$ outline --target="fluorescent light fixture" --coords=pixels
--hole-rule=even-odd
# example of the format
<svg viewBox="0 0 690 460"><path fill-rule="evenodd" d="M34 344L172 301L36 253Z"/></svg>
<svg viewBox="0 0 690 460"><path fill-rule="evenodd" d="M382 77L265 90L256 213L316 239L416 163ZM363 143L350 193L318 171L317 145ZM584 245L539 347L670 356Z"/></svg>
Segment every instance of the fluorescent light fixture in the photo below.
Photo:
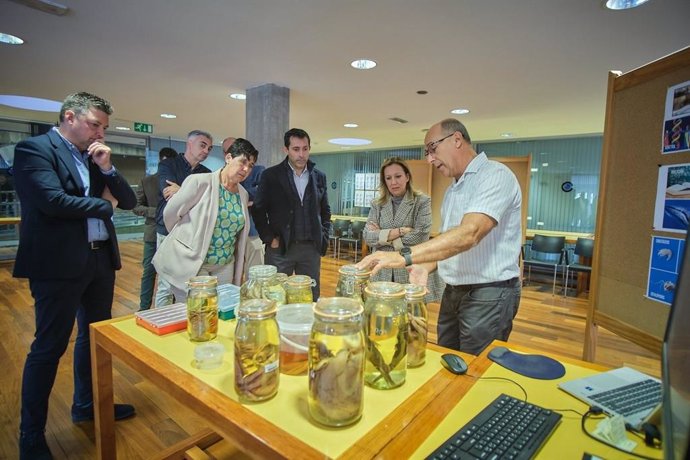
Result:
<svg viewBox="0 0 690 460"><path fill-rule="evenodd" d="M346 146L357 146L368 145L372 143L372 141L366 139L354 138L333 138L328 141L329 143L337 145Z"/></svg>
<svg viewBox="0 0 690 460"><path fill-rule="evenodd" d="M544 226L544 222L539 221L535 224L538 226Z"/></svg>
<svg viewBox="0 0 690 460"><path fill-rule="evenodd" d="M465 108L458 108L450 110L450 113L458 115L461 115L466 114L470 112L470 110Z"/></svg>
<svg viewBox="0 0 690 460"><path fill-rule="evenodd" d="M377 63L375 61L367 59L358 59L351 62L351 66L356 69L361 70L368 70L373 68L376 67Z"/></svg>
<svg viewBox="0 0 690 460"><path fill-rule="evenodd" d="M115 128L116 130L125 131L130 131L131 129L131 128L124 126L116 126Z"/></svg>
<svg viewBox="0 0 690 460"><path fill-rule="evenodd" d="M549 165L549 163L542 163L542 167L548 167Z"/></svg>
<svg viewBox="0 0 690 460"><path fill-rule="evenodd" d="M24 43L24 40L16 36L8 34L2 33L0 33L0 43L3 43L11 45L20 45Z"/></svg>
<svg viewBox="0 0 690 460"><path fill-rule="evenodd" d="M60 112L62 102L39 98L25 96L7 95L0 95L0 105L4 105L16 108L46 112Z"/></svg>
<svg viewBox="0 0 690 460"><path fill-rule="evenodd" d="M537 168L531 168L531 172L537 172L540 170Z"/></svg>
<svg viewBox="0 0 690 460"><path fill-rule="evenodd" d="M347 128L357 128L358 126L358 124L354 123L345 123L343 126Z"/></svg>
<svg viewBox="0 0 690 460"><path fill-rule="evenodd" d="M246 95L241 93L231 93L229 97L236 100L246 100Z"/></svg>
<svg viewBox="0 0 690 460"><path fill-rule="evenodd" d="M613 10L622 10L634 8L639 6L647 2L649 0L607 0L605 3L606 8Z"/></svg>
<svg viewBox="0 0 690 460"><path fill-rule="evenodd" d="M506 133L501 133L500 136L505 138L509 138L513 137L513 134L509 132L504 132Z"/></svg>
<svg viewBox="0 0 690 460"><path fill-rule="evenodd" d="M175 114L163 113L159 115L161 116L160 117L168 119L174 119L178 117Z"/></svg>

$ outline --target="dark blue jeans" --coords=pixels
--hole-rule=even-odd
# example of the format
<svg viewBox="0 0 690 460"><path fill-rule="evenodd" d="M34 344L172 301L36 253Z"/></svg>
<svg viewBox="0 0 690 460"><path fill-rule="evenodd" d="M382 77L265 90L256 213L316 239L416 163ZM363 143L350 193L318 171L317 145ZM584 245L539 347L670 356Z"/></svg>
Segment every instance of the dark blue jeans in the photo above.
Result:
<svg viewBox="0 0 690 460"><path fill-rule="evenodd" d="M316 281L316 285L312 287L313 298L316 302L320 295L320 273L321 257L319 252L312 242L306 243L293 243L290 247L285 255L281 255L281 248L272 249L269 244L266 244L264 260L266 264L273 265L277 267L278 272L284 273L290 275L294 274L307 275Z"/></svg>
<svg viewBox="0 0 690 460"><path fill-rule="evenodd" d="M507 340L512 330L512 321L518 310L521 294L521 289L519 278L514 278L510 280L480 285L463 285L455 286L447 285L444 291L440 307L437 330L439 345L456 350L477 355L494 340Z"/></svg>
<svg viewBox="0 0 690 460"><path fill-rule="evenodd" d="M36 329L35 336L24 366L21 395L22 399L20 431L28 436L44 432L47 418L49 397L56 377L59 361L67 348L76 317L78 329L74 347L74 391L73 400L74 408L89 408L93 403L89 327L89 323L110 319L115 276L110 257L110 248L105 248L91 251L87 265L81 277L67 280L30 280L30 289L35 302L35 315Z"/></svg>
<svg viewBox="0 0 690 460"><path fill-rule="evenodd" d="M150 242L145 240L144 244L142 264L143 269L140 288L140 310L146 310L150 309L152 302L156 273L155 268L151 262L156 250L156 241Z"/></svg>

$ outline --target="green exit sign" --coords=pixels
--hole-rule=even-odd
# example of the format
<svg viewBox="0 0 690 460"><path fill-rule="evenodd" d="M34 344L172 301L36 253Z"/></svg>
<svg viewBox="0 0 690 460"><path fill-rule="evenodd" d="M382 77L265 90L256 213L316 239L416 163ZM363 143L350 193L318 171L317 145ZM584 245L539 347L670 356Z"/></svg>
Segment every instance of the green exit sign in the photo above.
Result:
<svg viewBox="0 0 690 460"><path fill-rule="evenodd" d="M138 122L134 122L134 131L137 132L152 134L153 132L153 125L151 124L144 123Z"/></svg>

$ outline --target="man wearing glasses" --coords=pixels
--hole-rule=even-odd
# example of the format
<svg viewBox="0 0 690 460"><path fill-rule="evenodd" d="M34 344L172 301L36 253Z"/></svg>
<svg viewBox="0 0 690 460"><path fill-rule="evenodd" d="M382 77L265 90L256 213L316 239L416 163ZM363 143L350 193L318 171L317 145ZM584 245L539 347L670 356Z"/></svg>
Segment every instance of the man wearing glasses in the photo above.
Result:
<svg viewBox="0 0 690 460"><path fill-rule="evenodd" d="M477 154L473 148L470 137L464 125L456 119L446 119L432 126L425 136L427 161L444 175L455 179L445 193L442 205L440 234L435 238L397 253L378 251L364 258L357 266L361 268L372 267L374 273L383 268L409 267L411 283L426 285L427 273L438 268L440 276L447 285L442 298L438 321L438 345L477 355L494 339L507 340L512 328L512 321L517 312L520 299L519 258L521 242L521 190L516 177L505 165L488 159L484 153Z"/></svg>

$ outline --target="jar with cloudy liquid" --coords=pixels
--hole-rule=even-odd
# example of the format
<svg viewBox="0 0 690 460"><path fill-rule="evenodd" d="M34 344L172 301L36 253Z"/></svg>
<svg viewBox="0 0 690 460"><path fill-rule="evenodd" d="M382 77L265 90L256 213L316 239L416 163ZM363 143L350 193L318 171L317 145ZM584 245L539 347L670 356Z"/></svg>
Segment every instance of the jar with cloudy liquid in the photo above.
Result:
<svg viewBox="0 0 690 460"><path fill-rule="evenodd" d="M187 329L190 340L194 342L203 342L212 340L217 337L218 327L218 305L217 278L214 276L197 276L191 278L187 283L188 293L186 302L187 306Z"/></svg>
<svg viewBox="0 0 690 460"><path fill-rule="evenodd" d="M364 305L366 298L365 290L369 282L371 271L367 269L358 270L355 265L344 265L339 270L339 276L335 292L337 297L344 297L356 299Z"/></svg>
<svg viewBox="0 0 690 460"><path fill-rule="evenodd" d="M377 389L391 389L400 386L405 382L407 365L408 324L407 306L405 300L405 289L401 284L390 282L371 282L366 289L366 300L364 310L363 327L366 349L365 384Z"/></svg>
<svg viewBox="0 0 690 460"><path fill-rule="evenodd" d="M272 265L256 265L249 268L247 280L242 285L240 289L240 301L251 299L266 299L274 301L278 306L285 304L286 298L285 292L283 284L288 276L277 272L277 267Z"/></svg>
<svg viewBox="0 0 690 460"><path fill-rule="evenodd" d="M404 284L405 299L407 307L408 323L408 335L407 364L408 368L417 367L423 365L425 361L428 332L427 326L428 320L428 310L424 299L426 292L426 287L413 284Z"/></svg>
<svg viewBox="0 0 690 460"><path fill-rule="evenodd" d="M236 311L237 321L234 340L235 374L234 386L241 402L256 402L266 400L276 395L278 389L280 372L279 346L280 342L278 325L276 319L276 307L274 302L264 299L250 299L240 303Z"/></svg>
<svg viewBox="0 0 690 460"><path fill-rule="evenodd" d="M365 353L364 339L362 329L362 316L363 308L360 302L354 299L337 297L327 298L321 297L314 307L314 320L309 346L309 386L308 407L311 417L320 424L335 427L349 425L359 420L362 416L363 404Z"/></svg>
<svg viewBox="0 0 690 460"><path fill-rule="evenodd" d="M286 304L298 304L313 303L313 298L312 287L315 286L315 280L305 275L295 275L288 277L285 283L286 299Z"/></svg>

